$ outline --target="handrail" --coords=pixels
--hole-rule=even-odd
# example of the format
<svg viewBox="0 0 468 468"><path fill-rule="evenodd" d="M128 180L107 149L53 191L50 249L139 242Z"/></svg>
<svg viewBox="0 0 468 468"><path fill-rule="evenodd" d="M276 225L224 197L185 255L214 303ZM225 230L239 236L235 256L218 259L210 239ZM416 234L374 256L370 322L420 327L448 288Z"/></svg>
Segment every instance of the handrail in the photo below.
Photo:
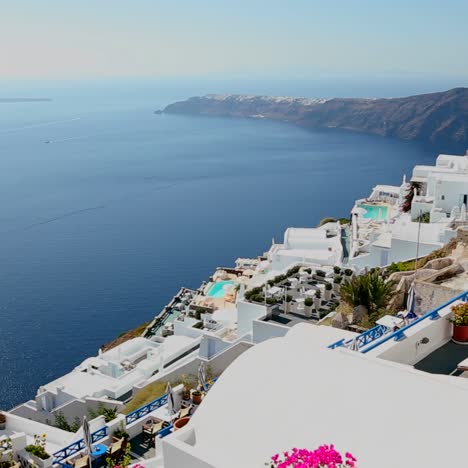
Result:
<svg viewBox="0 0 468 468"><path fill-rule="evenodd" d="M330 349L335 349L339 347L349 347L356 339L357 350L380 338L388 332L389 328L383 325L378 325L360 334L356 338L352 338L347 341L343 338L332 344L327 347Z"/></svg>
<svg viewBox="0 0 468 468"><path fill-rule="evenodd" d="M391 333L386 336L381 340L373 344L366 349L361 352L366 353L372 350L393 338L396 341L401 341L406 338L405 331L426 319L435 320L440 319L439 311L443 309L458 300L467 300L468 296L468 291L466 291L456 296L447 302L439 306L435 310L430 311L416 319L407 325Z"/></svg>
<svg viewBox="0 0 468 468"><path fill-rule="evenodd" d="M81 440L76 441L62 449L58 451L53 454L54 458L54 463L60 463L61 461L82 450L85 448L85 443L83 439L79 439ZM108 435L108 426L104 426L99 429L93 432L91 436L92 443L95 443L102 439Z"/></svg>
<svg viewBox="0 0 468 468"><path fill-rule="evenodd" d="M167 394L164 394L146 405L137 409L130 413L126 415L126 424L130 424L140 419L155 410L163 406L167 403Z"/></svg>

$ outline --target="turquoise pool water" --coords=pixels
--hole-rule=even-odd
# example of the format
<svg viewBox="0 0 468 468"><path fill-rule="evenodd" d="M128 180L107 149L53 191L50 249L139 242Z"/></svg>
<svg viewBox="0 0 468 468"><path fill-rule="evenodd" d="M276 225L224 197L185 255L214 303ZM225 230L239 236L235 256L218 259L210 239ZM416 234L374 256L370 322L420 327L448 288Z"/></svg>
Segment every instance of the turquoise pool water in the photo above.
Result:
<svg viewBox="0 0 468 468"><path fill-rule="evenodd" d="M368 218L376 220L385 220L387 219L388 211L388 207L385 205L371 205L363 204L359 207L364 208L366 212L363 216L364 218Z"/></svg>
<svg viewBox="0 0 468 468"><path fill-rule="evenodd" d="M207 293L208 296L216 298L222 298L224 297L226 293L224 289L222 288L226 285L230 285L235 283L231 280L226 280L224 281L220 281L213 284L210 288Z"/></svg>

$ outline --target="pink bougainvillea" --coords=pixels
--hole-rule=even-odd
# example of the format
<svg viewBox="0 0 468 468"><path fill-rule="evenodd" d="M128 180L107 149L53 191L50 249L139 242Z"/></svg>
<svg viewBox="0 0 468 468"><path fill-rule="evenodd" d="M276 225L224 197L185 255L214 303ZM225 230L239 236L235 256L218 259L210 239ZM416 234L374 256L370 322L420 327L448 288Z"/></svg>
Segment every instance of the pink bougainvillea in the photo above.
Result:
<svg viewBox="0 0 468 468"><path fill-rule="evenodd" d="M334 445L323 445L312 451L305 449L300 449L294 448L290 451L275 455L271 457L271 461L266 464L273 468L357 468L356 459L350 452L345 452L344 458L334 447Z"/></svg>

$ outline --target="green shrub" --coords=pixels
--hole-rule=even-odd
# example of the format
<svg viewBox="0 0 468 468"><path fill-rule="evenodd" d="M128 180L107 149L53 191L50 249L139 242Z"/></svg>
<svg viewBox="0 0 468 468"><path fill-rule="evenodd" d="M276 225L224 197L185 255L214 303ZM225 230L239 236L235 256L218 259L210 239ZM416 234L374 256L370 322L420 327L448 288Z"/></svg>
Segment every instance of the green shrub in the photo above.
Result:
<svg viewBox="0 0 468 468"><path fill-rule="evenodd" d="M326 217L321 220L319 224L319 227L324 225L325 224L332 222L336 222L337 220L335 218L331 217Z"/></svg>
<svg viewBox="0 0 468 468"><path fill-rule="evenodd" d="M294 275L298 273L301 267L298 265L291 268L286 272L286 276L290 276ZM284 276L283 274L282 276Z"/></svg>
<svg viewBox="0 0 468 468"><path fill-rule="evenodd" d="M340 284L342 281L342 276L336 276L333 281L334 281L335 284Z"/></svg>
<svg viewBox="0 0 468 468"><path fill-rule="evenodd" d="M334 273L337 274L337 275L341 273L341 268L337 266L334 266L333 269Z"/></svg>
<svg viewBox="0 0 468 468"><path fill-rule="evenodd" d="M268 297L267 299L266 297L266 302L268 305L272 305L277 304L277 299L273 297Z"/></svg>
<svg viewBox="0 0 468 468"><path fill-rule="evenodd" d="M325 277L326 275L326 273L322 270L317 270L316 273L317 276L321 277Z"/></svg>
<svg viewBox="0 0 468 468"><path fill-rule="evenodd" d="M286 302L291 302L293 299L294 298L290 295L286 295Z"/></svg>
<svg viewBox="0 0 468 468"><path fill-rule="evenodd" d="M308 307L312 306L314 302L313 299L308 297L304 301L304 305Z"/></svg>
<svg viewBox="0 0 468 468"><path fill-rule="evenodd" d="M353 270L349 269L345 269L344 272L345 276L349 276L348 277L352 275L353 274Z"/></svg>
<svg viewBox="0 0 468 468"><path fill-rule="evenodd" d="M325 288L326 290L331 291L332 289L332 284L330 283L326 283Z"/></svg>
<svg viewBox="0 0 468 468"><path fill-rule="evenodd" d="M350 222L348 218L339 218L339 220L338 220L341 226L342 225L349 224L349 222Z"/></svg>
<svg viewBox="0 0 468 468"><path fill-rule="evenodd" d="M317 298L321 298L321 294L320 290L317 290L315 293L315 297Z"/></svg>
<svg viewBox="0 0 468 468"><path fill-rule="evenodd" d="M44 460L50 458L50 456L46 451L44 447L40 445L36 445L30 444L25 447L25 451L26 451L38 457L39 458Z"/></svg>

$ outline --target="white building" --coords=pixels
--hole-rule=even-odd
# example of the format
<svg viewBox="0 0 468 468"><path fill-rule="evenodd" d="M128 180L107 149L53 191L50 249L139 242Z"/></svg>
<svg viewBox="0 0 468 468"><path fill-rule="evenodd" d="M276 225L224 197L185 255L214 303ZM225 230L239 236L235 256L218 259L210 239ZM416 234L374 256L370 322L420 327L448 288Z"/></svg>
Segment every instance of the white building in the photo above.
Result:
<svg viewBox="0 0 468 468"><path fill-rule="evenodd" d="M352 220L350 234L350 247L349 264L358 268L383 266L425 255L439 248L456 235L456 229L461 225L466 224L466 205L468 194L468 156L439 155L434 166L415 166L411 180L412 184L416 187L410 210L404 213L402 209L406 196L411 187L404 177L401 186L385 186L379 185L374 188L369 198L357 200L352 211ZM417 222L421 217L426 219L422 223Z"/></svg>
<svg viewBox="0 0 468 468"><path fill-rule="evenodd" d="M242 355L223 373L187 426L164 439L162 456L145 464L149 467L177 468L183 466L198 468L260 468L272 455L295 447L313 449L323 444L333 444L342 452L348 451L357 457L359 468L372 468L465 466L465 455L468 382L463 372L459 378L432 370L425 362L433 356L434 364L441 360L435 353L445 352L451 336L451 326L447 319L451 302L395 334L387 334L367 344L368 352L356 352L341 346L331 350L328 345L340 338L351 342L359 336L327 327L296 325L283 337L262 342Z"/></svg>
<svg viewBox="0 0 468 468"><path fill-rule="evenodd" d="M200 338L180 335L168 337L160 341L154 341L139 337L128 341L97 356L86 359L71 372L51 382L40 387L35 398L11 410L11 413L50 424L54 423L56 415L61 414L71 423L77 417L81 419L90 409L95 410L99 405L121 408L132 395L134 388L139 387L150 380L156 374L175 365L182 358L192 353L197 354L200 343Z"/></svg>

